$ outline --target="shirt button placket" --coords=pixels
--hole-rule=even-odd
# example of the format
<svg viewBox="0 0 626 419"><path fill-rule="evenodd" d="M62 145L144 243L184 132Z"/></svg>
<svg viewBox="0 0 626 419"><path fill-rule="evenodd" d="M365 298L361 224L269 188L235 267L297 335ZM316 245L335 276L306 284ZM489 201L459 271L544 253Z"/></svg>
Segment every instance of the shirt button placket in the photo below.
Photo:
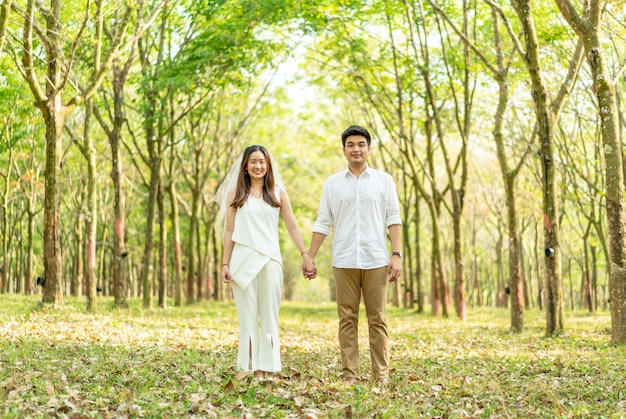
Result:
<svg viewBox="0 0 626 419"><path fill-rule="evenodd" d="M360 180L356 179L355 192L355 217L356 235L355 240L356 246L356 250L355 254L356 258L356 267L361 268L362 266L361 256L362 252L362 245L361 222L360 224L361 218L360 216L361 208L359 200L360 196L359 191L359 181Z"/></svg>

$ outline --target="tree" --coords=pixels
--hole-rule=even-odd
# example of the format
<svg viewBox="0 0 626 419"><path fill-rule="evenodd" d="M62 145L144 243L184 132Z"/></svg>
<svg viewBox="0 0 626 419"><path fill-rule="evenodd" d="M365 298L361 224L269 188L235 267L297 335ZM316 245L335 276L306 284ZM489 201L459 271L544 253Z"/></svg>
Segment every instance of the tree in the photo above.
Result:
<svg viewBox="0 0 626 419"><path fill-rule="evenodd" d="M610 256L611 260L610 275L610 288L612 331L612 343L622 345L626 344L626 311L623 307L626 303L626 213L624 207L624 172L622 154L622 142L620 133L617 100L613 79L609 71L606 55L601 39L601 27L604 2L597 0L591 0L585 3L585 9L579 12L569 0L554 0L566 20L584 43L587 61L591 69L593 80L593 87L597 98L605 162L605 186Z"/></svg>
<svg viewBox="0 0 626 419"><path fill-rule="evenodd" d="M530 0L511 0L511 4L516 13L521 26L525 49L518 40L511 27L507 23L507 28L523 60L531 80L531 93L535 106L536 124L536 132L539 139L542 170L543 211L544 227L544 239L546 274L546 331L548 335L562 332L564 327L564 301L561 259L559 213L557 191L557 173L555 165L555 147L554 143L555 133L555 113L550 105L546 80L541 68L540 47L537 35L531 2ZM499 6L490 0L484 0L497 10L506 21L506 17Z"/></svg>
<svg viewBox="0 0 626 419"><path fill-rule="evenodd" d="M498 87L498 96L494 121L494 129L493 133L498 161L502 175L506 199L509 258L509 281L511 300L511 330L518 332L523 331L523 280L521 272L521 248L518 227L519 222L517 214L516 180L526 160L530 154L532 141L527 146L516 163L511 165L505 142L505 119L509 98L508 74L512 63L513 54L505 61L504 48L500 31L500 16L496 7L491 7L494 34L493 41L495 45L495 64L492 64L485 53L477 48L467 35L467 31L463 31L457 28L439 6L431 0L429 0L433 6L452 26L465 45L473 51L489 71ZM576 77L580 62L581 52L580 44L570 66L570 71L568 76L553 104L553 108L560 109Z"/></svg>
<svg viewBox="0 0 626 419"><path fill-rule="evenodd" d="M90 1L81 9L85 12L82 21L77 23L78 31L74 33L69 32L74 25L62 24L67 17L61 14L63 3L59 0L51 0L48 7L34 0L27 0L26 9L19 14L24 17L23 41L20 45L22 56L22 66L20 70L30 89L36 106L41 112L46 128L45 188L44 207L44 267L46 282L42 303L63 306L61 241L60 240L60 203L58 178L61 167L62 135L66 116L79 105L92 98L99 88L114 59L127 47L124 43L133 43L134 39L128 40L122 35L112 42L102 61L102 65L86 88L68 100L63 96L68 93L66 87L73 79L73 67L75 54L90 20ZM35 58L40 47L45 51L43 62L46 68L37 70L40 60ZM42 30L38 17L43 20L44 25ZM65 39L72 39L68 44L64 44ZM35 35L40 43L36 43Z"/></svg>

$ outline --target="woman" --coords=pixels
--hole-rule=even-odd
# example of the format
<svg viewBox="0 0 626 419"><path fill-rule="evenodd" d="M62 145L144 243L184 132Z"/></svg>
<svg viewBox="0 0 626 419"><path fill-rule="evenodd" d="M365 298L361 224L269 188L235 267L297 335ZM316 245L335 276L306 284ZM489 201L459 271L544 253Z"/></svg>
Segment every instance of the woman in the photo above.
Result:
<svg viewBox="0 0 626 419"><path fill-rule="evenodd" d="M226 194L226 217L223 242L223 257L220 276L224 282L233 284L233 292L238 312L240 335L237 365L238 369L245 371L253 370L256 378L263 379L273 379L275 374L281 370L280 347L278 333L278 315L282 293L283 276L281 255L278 237L279 215L283 218L288 232L302 255L303 261L301 267L306 275L312 275L315 270L312 260L306 250L302 236L295 219L288 196L272 163L270 153L263 146L253 145L246 148L241 158L241 163L233 168L236 174L236 188L228 185L233 181L225 180L226 191L218 191L218 196Z"/></svg>

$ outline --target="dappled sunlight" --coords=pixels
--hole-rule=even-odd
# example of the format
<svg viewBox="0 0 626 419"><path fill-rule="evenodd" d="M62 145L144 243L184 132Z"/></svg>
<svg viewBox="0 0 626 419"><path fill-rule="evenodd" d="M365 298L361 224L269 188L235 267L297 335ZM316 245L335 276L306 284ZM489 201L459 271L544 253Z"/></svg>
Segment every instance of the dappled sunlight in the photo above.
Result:
<svg viewBox="0 0 626 419"><path fill-rule="evenodd" d="M283 370L272 380L260 381L250 374L235 371L238 340L236 311L231 303L204 302L165 310L139 310L134 300L128 310L114 310L103 301L96 315L87 313L78 302L62 310L40 310L29 304L33 297L10 296L0 315L0 390L9 415L43 416L64 414L145 416L270 417L377 417L439 416L447 412L450 417L560 417L578 411L594 417L609 412L614 416L626 415L626 407L621 401L624 384L622 371L626 356L621 348L609 346L610 335L605 332L609 318L608 313L568 317L568 332L556 337L544 337L542 312L527 312L527 330L520 334L509 333L507 310L488 309L471 311L465 324L455 319L418 315L407 310L390 307L388 313L391 350L391 381L381 388L371 378L366 319L360 315L359 337L361 377L355 384L339 380L341 365L337 335L336 308L331 304L286 302L279 318Z"/></svg>

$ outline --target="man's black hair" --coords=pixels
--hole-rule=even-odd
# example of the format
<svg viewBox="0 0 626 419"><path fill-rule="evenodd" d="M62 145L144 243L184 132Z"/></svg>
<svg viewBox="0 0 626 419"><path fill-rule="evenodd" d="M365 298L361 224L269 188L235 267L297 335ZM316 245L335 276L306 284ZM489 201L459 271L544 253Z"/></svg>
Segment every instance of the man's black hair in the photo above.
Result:
<svg viewBox="0 0 626 419"><path fill-rule="evenodd" d="M350 136L362 136L366 138L368 146L372 145L371 144L371 137L369 132L364 128L360 126L356 125L350 125L342 134L342 143L345 148L346 139Z"/></svg>

